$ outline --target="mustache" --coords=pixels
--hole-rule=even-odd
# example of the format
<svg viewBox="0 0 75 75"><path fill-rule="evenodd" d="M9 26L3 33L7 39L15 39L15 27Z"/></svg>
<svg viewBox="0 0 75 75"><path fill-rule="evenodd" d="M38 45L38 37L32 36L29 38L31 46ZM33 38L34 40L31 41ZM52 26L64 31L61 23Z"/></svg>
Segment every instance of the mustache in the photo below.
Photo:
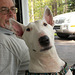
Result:
<svg viewBox="0 0 75 75"><path fill-rule="evenodd" d="M9 20L6 20L5 23L5 25L4 25L6 29L8 29L12 31L12 27ZM13 16L12 19L15 19ZM9 19L10 19L10 18L9 17Z"/></svg>

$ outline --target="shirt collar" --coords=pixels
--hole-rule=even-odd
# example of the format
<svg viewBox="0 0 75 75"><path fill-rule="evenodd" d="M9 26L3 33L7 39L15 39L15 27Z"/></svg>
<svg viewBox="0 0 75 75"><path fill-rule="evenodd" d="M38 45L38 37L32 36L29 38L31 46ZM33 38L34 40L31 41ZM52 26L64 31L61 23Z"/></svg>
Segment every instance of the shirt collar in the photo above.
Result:
<svg viewBox="0 0 75 75"><path fill-rule="evenodd" d="M0 32L1 32L7 35L10 35L15 34L13 32L7 29L0 27Z"/></svg>

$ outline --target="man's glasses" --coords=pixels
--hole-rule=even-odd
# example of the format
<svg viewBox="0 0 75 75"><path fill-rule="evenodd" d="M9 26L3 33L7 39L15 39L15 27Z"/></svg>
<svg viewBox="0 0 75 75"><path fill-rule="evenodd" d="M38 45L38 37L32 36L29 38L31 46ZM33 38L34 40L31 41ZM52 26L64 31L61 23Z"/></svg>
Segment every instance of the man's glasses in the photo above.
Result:
<svg viewBox="0 0 75 75"><path fill-rule="evenodd" d="M1 7L0 9L0 13L2 13L4 15L8 14L10 10L15 14L19 11L18 10L15 6L11 7L10 9L6 7Z"/></svg>

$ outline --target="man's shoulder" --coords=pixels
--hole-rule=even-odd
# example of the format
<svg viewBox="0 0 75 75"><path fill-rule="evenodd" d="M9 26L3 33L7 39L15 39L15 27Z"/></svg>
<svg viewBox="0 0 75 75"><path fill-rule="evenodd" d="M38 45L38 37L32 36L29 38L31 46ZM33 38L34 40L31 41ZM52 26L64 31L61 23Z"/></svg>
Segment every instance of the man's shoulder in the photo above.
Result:
<svg viewBox="0 0 75 75"><path fill-rule="evenodd" d="M9 39L8 38L5 34L0 32L0 43L4 44L5 41Z"/></svg>
<svg viewBox="0 0 75 75"><path fill-rule="evenodd" d="M6 35L4 33L0 32L0 39L2 39L6 38Z"/></svg>

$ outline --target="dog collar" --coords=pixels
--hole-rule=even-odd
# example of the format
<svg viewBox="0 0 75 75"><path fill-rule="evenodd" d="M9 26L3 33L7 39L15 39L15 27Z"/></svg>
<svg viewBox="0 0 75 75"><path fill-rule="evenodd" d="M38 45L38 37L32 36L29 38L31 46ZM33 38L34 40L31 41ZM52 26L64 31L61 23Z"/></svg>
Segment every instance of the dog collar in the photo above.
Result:
<svg viewBox="0 0 75 75"><path fill-rule="evenodd" d="M66 62L65 63L65 64L62 68L60 72L57 72L61 75L64 75L68 72L69 68Z"/></svg>
<svg viewBox="0 0 75 75"><path fill-rule="evenodd" d="M54 73L56 72L52 73L31 73L28 71L25 72L25 75L59 75L57 74L61 75L64 75L68 72L69 68L67 65L66 61L65 64L62 68L60 72Z"/></svg>

